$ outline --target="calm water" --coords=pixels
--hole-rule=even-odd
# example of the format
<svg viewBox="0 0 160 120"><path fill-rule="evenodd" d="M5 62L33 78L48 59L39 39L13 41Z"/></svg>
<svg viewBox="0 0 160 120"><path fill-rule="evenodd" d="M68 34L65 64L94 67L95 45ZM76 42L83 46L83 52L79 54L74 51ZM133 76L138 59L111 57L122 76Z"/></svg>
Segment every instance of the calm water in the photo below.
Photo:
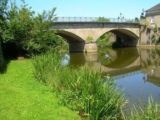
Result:
<svg viewBox="0 0 160 120"><path fill-rule="evenodd" d="M139 104L143 106L143 104L144 106L148 99L151 95L156 102L160 102L160 49L145 49L131 48L111 49L107 48L102 50L101 50L97 53L75 53L67 54L64 56L64 60L62 61L64 65L77 66L81 66L87 64L97 67L102 69L105 75L109 74L110 75L116 80L116 84L118 88L121 88L124 92L125 96L128 100L129 102L128 106Z"/></svg>

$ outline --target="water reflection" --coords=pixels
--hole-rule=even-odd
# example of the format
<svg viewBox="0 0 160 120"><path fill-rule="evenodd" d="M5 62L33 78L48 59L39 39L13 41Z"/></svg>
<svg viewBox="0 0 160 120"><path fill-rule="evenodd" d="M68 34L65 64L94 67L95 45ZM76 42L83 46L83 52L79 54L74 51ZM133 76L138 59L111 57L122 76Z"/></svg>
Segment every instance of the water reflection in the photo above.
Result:
<svg viewBox="0 0 160 120"><path fill-rule="evenodd" d="M160 49L143 49L143 51L142 49L140 53L141 55L141 65L143 69L142 69L146 74L147 72L148 79L149 77L148 81L149 81L156 84L156 85L160 86Z"/></svg>
<svg viewBox="0 0 160 120"><path fill-rule="evenodd" d="M114 49L104 48L106 49L101 50L100 49L98 53L86 53L88 54L82 53L76 53L68 54L69 58L68 65L73 66L81 66L87 64L100 68L103 70L104 74L109 74L113 76L113 77L116 81L117 87L122 88L124 91L126 97L129 101L130 105L134 103L134 104L141 103L142 105L145 104L148 99L149 96L152 96L157 102L160 98L160 49L148 49L132 48L128 48Z"/></svg>
<svg viewBox="0 0 160 120"><path fill-rule="evenodd" d="M75 66L80 66L84 65L86 61L85 56L85 54L83 53L74 53L70 54L70 65Z"/></svg>
<svg viewBox="0 0 160 120"><path fill-rule="evenodd" d="M98 55L99 60L101 63L102 64L107 67L112 68L123 68L131 64L139 57L137 48L120 48L118 49L108 49L100 50L99 53L99 57Z"/></svg>
<svg viewBox="0 0 160 120"><path fill-rule="evenodd" d="M85 54L83 53L69 53L71 54L66 53L63 57L62 61L62 65L67 65L77 67L77 66L81 66L85 64L87 62L85 58Z"/></svg>

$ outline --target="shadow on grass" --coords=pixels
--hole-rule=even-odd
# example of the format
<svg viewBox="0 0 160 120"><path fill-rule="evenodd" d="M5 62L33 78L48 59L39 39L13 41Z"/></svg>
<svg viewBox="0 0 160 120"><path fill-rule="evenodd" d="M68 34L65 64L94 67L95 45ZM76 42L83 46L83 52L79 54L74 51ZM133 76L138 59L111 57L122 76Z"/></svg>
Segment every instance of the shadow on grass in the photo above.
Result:
<svg viewBox="0 0 160 120"><path fill-rule="evenodd" d="M6 72L8 65L10 61L10 59L6 59L2 61L1 60L0 67L0 74L2 74Z"/></svg>
<svg viewBox="0 0 160 120"><path fill-rule="evenodd" d="M2 60L0 60L0 74L6 73L9 63L13 60L20 60L29 59L32 57L30 56L25 56L27 55L19 56L13 56L15 57L11 56L5 56L4 54L4 59Z"/></svg>

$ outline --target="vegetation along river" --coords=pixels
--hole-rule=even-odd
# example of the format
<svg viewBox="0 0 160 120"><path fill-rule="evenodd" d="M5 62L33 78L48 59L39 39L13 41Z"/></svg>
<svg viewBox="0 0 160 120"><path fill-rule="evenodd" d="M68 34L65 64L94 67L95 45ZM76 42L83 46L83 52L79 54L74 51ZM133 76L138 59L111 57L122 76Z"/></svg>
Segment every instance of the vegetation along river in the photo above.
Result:
<svg viewBox="0 0 160 120"><path fill-rule="evenodd" d="M160 49L153 49L127 48L120 48L114 49L110 48L106 48L98 51L98 53L74 53L66 54L64 55L64 59L62 60L62 64L72 66L82 66L86 64L97 67L97 68L101 68L105 75L111 75L116 82L117 87L123 90L124 94L126 98L129 102L128 107L130 107L134 104L135 105L139 104L143 106L147 102L149 97L152 97L157 103L160 98Z"/></svg>

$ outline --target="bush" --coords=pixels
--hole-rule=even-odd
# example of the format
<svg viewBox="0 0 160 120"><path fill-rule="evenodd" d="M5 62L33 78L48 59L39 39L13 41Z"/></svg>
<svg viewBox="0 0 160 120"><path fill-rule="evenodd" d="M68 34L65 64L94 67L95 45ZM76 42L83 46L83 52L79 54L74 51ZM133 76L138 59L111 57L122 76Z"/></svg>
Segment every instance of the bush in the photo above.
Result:
<svg viewBox="0 0 160 120"><path fill-rule="evenodd" d="M91 43L93 41L93 37L91 36L87 36L86 41L87 39L87 42Z"/></svg>
<svg viewBox="0 0 160 120"><path fill-rule="evenodd" d="M53 26L53 22L55 18L55 8L47 12L45 11L44 10L42 14L39 14L35 15L35 12L23 2L19 8L15 1L11 1L10 5L7 5L9 6L5 8L5 15L2 15L7 18L2 21L0 16L0 33L3 31L2 38L5 48L5 54L10 57L19 56L24 56L28 55L37 54L43 53L49 50L58 46L60 46L64 49L65 43L63 38L57 35L55 30L51 30L51 26ZM0 10L2 5L1 4L4 2L0 2ZM2 0L5 1L7 0ZM11 55L9 54L12 53Z"/></svg>
<svg viewBox="0 0 160 120"><path fill-rule="evenodd" d="M99 48L112 47L113 42L116 42L112 40L113 38L111 37L114 37L114 34L110 32L109 32L107 33L106 33L100 37L97 41L97 45Z"/></svg>
<svg viewBox="0 0 160 120"><path fill-rule="evenodd" d="M110 22L110 19L108 18L102 17L98 17L96 21L99 22Z"/></svg>
<svg viewBox="0 0 160 120"><path fill-rule="evenodd" d="M33 64L35 68L35 75L37 79L44 82L51 87L54 91L58 95L60 99L60 103L67 106L68 107L73 110L79 111L79 114L83 117L87 117L87 118L96 120L103 119L117 119L121 117L121 109L124 102L124 100L121 93L116 89L113 81L110 77L104 78L103 79L102 74L100 70L98 70L92 69L87 66L82 67L75 69L64 66L61 65L61 55L53 52L45 55L42 55L33 59Z"/></svg>

